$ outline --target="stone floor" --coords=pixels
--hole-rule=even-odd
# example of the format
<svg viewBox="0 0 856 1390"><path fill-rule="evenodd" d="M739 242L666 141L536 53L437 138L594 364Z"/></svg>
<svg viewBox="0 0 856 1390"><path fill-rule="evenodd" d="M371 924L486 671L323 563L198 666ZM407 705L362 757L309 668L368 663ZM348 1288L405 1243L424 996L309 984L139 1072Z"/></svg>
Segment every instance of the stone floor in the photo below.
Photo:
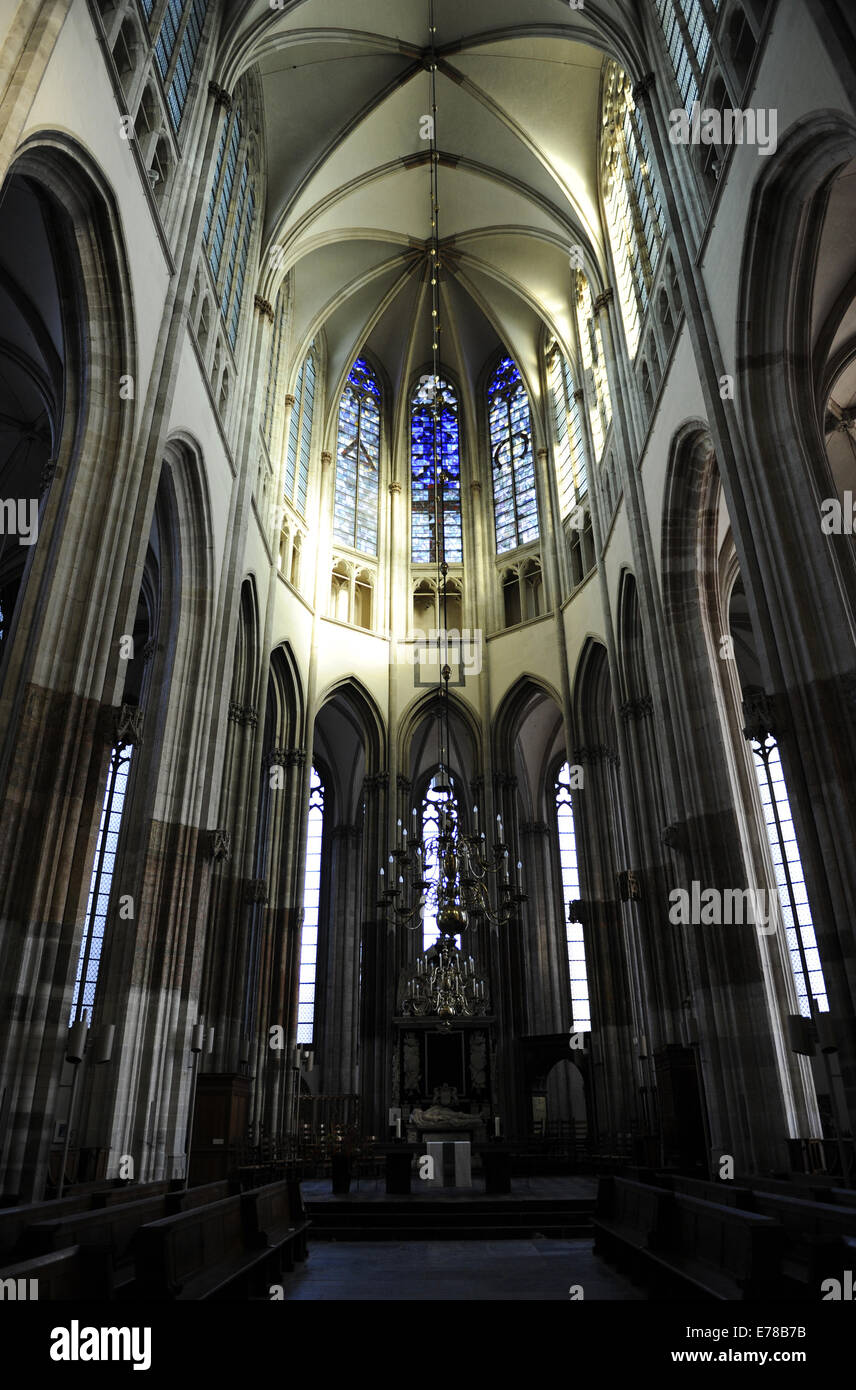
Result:
<svg viewBox="0 0 856 1390"><path fill-rule="evenodd" d="M454 1241L310 1242L309 1260L283 1279L285 1300L427 1301L462 1300L491 1301L569 1301L571 1285L581 1285L585 1300L643 1301L646 1294L593 1254L591 1239L559 1240L544 1238L512 1240Z"/></svg>

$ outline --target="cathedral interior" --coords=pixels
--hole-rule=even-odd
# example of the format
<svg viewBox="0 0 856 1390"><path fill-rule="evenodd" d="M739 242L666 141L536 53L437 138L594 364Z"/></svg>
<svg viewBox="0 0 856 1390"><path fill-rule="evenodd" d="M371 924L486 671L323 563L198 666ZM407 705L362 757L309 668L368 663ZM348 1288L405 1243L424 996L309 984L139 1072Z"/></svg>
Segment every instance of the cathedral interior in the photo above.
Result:
<svg viewBox="0 0 856 1390"><path fill-rule="evenodd" d="M0 1289L47 1299L312 1299L312 1273L335 1246L400 1251L402 1288L383 1297L444 1298L431 1284L404 1291L406 1261L432 1241L556 1241L551 1280L496 1296L654 1301L699 1291L716 1298L852 1299L856 1198L856 13L850 0L3 0L0 35Z"/></svg>

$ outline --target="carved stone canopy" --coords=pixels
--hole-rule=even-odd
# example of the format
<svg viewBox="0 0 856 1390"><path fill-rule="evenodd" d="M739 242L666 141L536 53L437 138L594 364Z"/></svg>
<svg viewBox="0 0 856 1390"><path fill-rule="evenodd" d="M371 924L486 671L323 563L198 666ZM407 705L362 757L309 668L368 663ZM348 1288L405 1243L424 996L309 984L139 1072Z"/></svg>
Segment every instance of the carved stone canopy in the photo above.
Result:
<svg viewBox="0 0 856 1390"><path fill-rule="evenodd" d="M226 831L219 829L209 831L208 843L209 847L209 856L215 863L228 861L231 856L231 835Z"/></svg>
<svg viewBox="0 0 856 1390"><path fill-rule="evenodd" d="M114 712L115 744L136 747L141 745L143 738L143 711L139 706L123 704L119 709Z"/></svg>

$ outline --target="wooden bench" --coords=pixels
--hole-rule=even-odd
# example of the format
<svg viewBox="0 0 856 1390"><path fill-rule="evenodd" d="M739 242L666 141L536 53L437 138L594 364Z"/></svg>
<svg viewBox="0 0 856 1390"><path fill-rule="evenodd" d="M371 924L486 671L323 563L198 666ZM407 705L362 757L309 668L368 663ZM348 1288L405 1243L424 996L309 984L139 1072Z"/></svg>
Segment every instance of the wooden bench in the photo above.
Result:
<svg viewBox="0 0 856 1390"><path fill-rule="evenodd" d="M19 1251L25 1231L33 1224L57 1219L63 1216L102 1209L108 1206L126 1204L130 1201L165 1193L172 1185L168 1182L137 1185L128 1183L107 1185L91 1184L84 1190L73 1193L66 1197L28 1204L0 1210L0 1255L9 1256Z"/></svg>
<svg viewBox="0 0 856 1390"><path fill-rule="evenodd" d="M687 1295L730 1300L774 1296L779 1288L783 1233L775 1219L731 1205L715 1203L681 1192L609 1176L600 1180L595 1218L595 1251L615 1259L665 1297Z"/></svg>
<svg viewBox="0 0 856 1390"><path fill-rule="evenodd" d="M647 1251L661 1246L667 1229L668 1210L675 1197L669 1190L609 1175L600 1179L594 1221L594 1251L628 1268L630 1272L644 1272Z"/></svg>
<svg viewBox="0 0 856 1390"><path fill-rule="evenodd" d="M135 1246L136 1286L140 1298L187 1301L241 1296L248 1292L266 1293L271 1283L277 1282L283 1269L292 1269L295 1259L306 1258L306 1219L297 1181L285 1180L149 1223L140 1230Z"/></svg>
<svg viewBox="0 0 856 1390"><path fill-rule="evenodd" d="M674 1175L672 1182L672 1191L719 1205L732 1207L749 1211L753 1210L753 1194L749 1186L738 1186L730 1182L705 1180Z"/></svg>
<svg viewBox="0 0 856 1390"><path fill-rule="evenodd" d="M775 1219L730 1205L712 1202L677 1191L668 1214L669 1225L664 1241L665 1248L652 1253L651 1257L670 1276L676 1276L679 1282L692 1288L694 1294L720 1300L752 1300L775 1297L779 1291L784 1231Z"/></svg>
<svg viewBox="0 0 856 1390"><path fill-rule="evenodd" d="M785 1233L785 1246L782 1267L784 1281L783 1292L799 1298L817 1298L823 1278L837 1275L845 1252L844 1239L856 1237L856 1208L835 1205L830 1202L816 1202L756 1190L755 1201L757 1211L780 1221Z"/></svg>
<svg viewBox="0 0 856 1390"><path fill-rule="evenodd" d="M0 1281L12 1280L25 1290L27 1301L30 1301L30 1280L37 1281L37 1301L79 1300L84 1290L87 1298L95 1299L108 1298L113 1280L107 1254L99 1249L74 1246L69 1248L20 1261L0 1271ZM4 1300L9 1302L9 1294L3 1293Z"/></svg>
<svg viewBox="0 0 856 1390"><path fill-rule="evenodd" d="M293 1180L283 1180L243 1194L242 1201L245 1205L246 1229L251 1243L277 1250L280 1256L280 1270L293 1270L295 1260L304 1261L307 1256L306 1233L310 1224L306 1215L299 1183Z"/></svg>
<svg viewBox="0 0 856 1390"><path fill-rule="evenodd" d="M136 1286L140 1297L151 1300L205 1300L241 1290L261 1268L266 1270L271 1262L271 1252L266 1245L252 1244L253 1235L258 1242L259 1231L248 1232L245 1199L254 1195L233 1196L207 1206L152 1222L141 1229L135 1246Z"/></svg>
<svg viewBox="0 0 856 1390"><path fill-rule="evenodd" d="M112 1285L108 1296L129 1292L135 1273L134 1242L141 1227L189 1207L201 1206L224 1197L229 1189L228 1183L216 1183L196 1188L161 1191L152 1196L110 1205L99 1210L73 1213L33 1223L23 1233L19 1247L22 1256L34 1256L64 1249L74 1245L97 1249L108 1254L112 1271Z"/></svg>

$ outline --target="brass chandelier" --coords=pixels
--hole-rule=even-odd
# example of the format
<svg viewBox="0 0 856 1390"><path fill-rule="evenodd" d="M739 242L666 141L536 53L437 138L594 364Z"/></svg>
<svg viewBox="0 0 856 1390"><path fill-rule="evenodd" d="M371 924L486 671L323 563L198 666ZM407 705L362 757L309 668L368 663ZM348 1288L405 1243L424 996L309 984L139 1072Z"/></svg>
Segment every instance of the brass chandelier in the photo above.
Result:
<svg viewBox="0 0 856 1390"><path fill-rule="evenodd" d="M443 628L437 696L438 707L439 769L431 784L437 812L436 831L419 834L418 813L414 807L411 831L397 822L397 842L388 855L388 875L382 867L380 911L399 928L423 931L426 915L436 920L438 939L417 957L415 974L408 982L400 1002L402 1014L439 1017L441 1027L449 1027L452 1018L487 1015L490 1011L488 989L471 956L465 957L454 938L487 920L497 928L508 922L527 898L509 874L509 849L505 842L501 816L497 816L492 850L488 850L485 832L479 832L478 806L473 806L473 834L462 832L447 763L450 742L447 579L449 570L445 555L444 468L439 453L443 399L440 365L440 253L438 185L439 157L437 134L437 69L435 3L429 0L431 110L430 139L430 179L431 217L430 268L433 374L428 384L428 403L433 415L434 528L437 539L438 579ZM493 906L488 886L492 880L496 890Z"/></svg>

